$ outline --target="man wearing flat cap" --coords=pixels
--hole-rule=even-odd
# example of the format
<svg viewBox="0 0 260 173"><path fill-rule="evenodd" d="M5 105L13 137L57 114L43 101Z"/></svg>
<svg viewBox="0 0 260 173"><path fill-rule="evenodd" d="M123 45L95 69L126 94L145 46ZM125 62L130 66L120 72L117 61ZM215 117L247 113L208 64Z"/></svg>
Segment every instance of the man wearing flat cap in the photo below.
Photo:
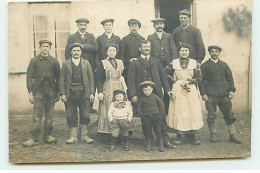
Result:
<svg viewBox="0 0 260 173"><path fill-rule="evenodd" d="M127 75L128 69L130 62L140 56L139 45L140 41L145 39L145 38L139 35L138 30L140 29L141 25L141 23L136 19L130 19L128 22L128 27L129 25L130 32L127 36L123 37L122 42L122 53L121 57L123 61L125 68L123 74L124 77L127 82Z"/></svg>
<svg viewBox="0 0 260 173"><path fill-rule="evenodd" d="M110 44L114 44L117 45L118 49L117 56L116 54L116 59L120 59L122 47L121 49L121 41L120 37L119 37L113 33L112 34L114 19L106 19L102 21L101 20L101 24L102 24L105 31L103 34L98 37L97 37L98 51L98 59L100 64L101 62L99 61L106 59L107 57L106 50L106 45Z"/></svg>
<svg viewBox="0 0 260 173"><path fill-rule="evenodd" d="M79 43L74 43L70 45L69 49L71 53L72 57L64 62L62 66L59 84L60 89L61 99L64 102L67 116L67 123L70 129L70 138L65 142L68 144L72 144L77 142L78 112L79 108L79 123L81 126L81 142L86 143L92 143L95 141L88 136L88 125L90 122L90 103L94 102L94 95L95 91L94 82L94 76L91 65L88 60L86 60L81 57L83 46Z"/></svg>
<svg viewBox="0 0 260 173"><path fill-rule="evenodd" d="M179 11L179 18L181 25L175 29L174 30L172 34L172 36L177 47L178 47L183 44L188 44L191 46L190 57L191 58L197 60L198 63L201 63L203 60L205 56L205 49L201 33L199 29L191 25L190 22L191 15L189 11L186 9Z"/></svg>
<svg viewBox="0 0 260 173"><path fill-rule="evenodd" d="M215 121L217 117L216 109L217 105L224 116L224 118L230 137L229 135L229 141L237 144L239 144L242 142L237 137L235 128L234 123L236 120L236 118L232 112L232 105L231 100L234 96L234 93L236 90L231 70L226 63L219 59L219 55L222 50L219 46L209 46L208 49L210 56L209 60L201 65L202 79L201 83L199 85L200 92L202 96L202 100L205 101L206 108L208 112L207 119L208 126L210 133L210 142L216 142L217 140L216 122Z"/></svg>
<svg viewBox="0 0 260 173"><path fill-rule="evenodd" d="M31 59L31 60L27 69L27 77L26 79L27 83L27 87L29 94L29 100L32 105L33 103L33 117L32 115L33 123L33 127L31 133L32 138L23 143L23 146L30 147L39 144L40 139L39 138L39 133L40 133L42 117L44 112L45 117L44 126L44 143L55 143L58 141L53 137L51 136L53 127L53 115L55 102L59 101L59 93L58 95L59 89L58 82L60 75L60 67L59 63L56 58L52 57L49 53L52 43L48 40L41 40L39 43L41 53L35 57Z"/></svg>

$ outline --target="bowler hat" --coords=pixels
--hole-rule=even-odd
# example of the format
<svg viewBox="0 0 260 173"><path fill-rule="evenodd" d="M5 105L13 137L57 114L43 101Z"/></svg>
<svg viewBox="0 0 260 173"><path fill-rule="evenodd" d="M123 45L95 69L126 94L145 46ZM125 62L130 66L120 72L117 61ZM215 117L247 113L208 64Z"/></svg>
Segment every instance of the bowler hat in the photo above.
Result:
<svg viewBox="0 0 260 173"><path fill-rule="evenodd" d="M154 82L150 81L145 81L141 83L140 86L142 88L147 86L151 86L153 89L155 85Z"/></svg>
<svg viewBox="0 0 260 173"><path fill-rule="evenodd" d="M164 18L156 18L150 21L154 23L159 22L165 22L167 20Z"/></svg>
<svg viewBox="0 0 260 173"><path fill-rule="evenodd" d="M52 46L52 42L46 39L42 39L44 40L40 40L39 43L40 47L43 43L47 43L51 46Z"/></svg>
<svg viewBox="0 0 260 173"><path fill-rule="evenodd" d="M132 24L138 24L139 28L141 28L141 24L140 21L139 21L136 19L130 19L128 22L129 27L131 23Z"/></svg>
<svg viewBox="0 0 260 173"><path fill-rule="evenodd" d="M222 48L218 46L214 45L213 45L208 47L208 51L210 51L212 49L218 49L220 53L222 50Z"/></svg>
<svg viewBox="0 0 260 173"><path fill-rule="evenodd" d="M114 23L114 19L106 19L102 21L101 22L102 26L103 25L108 22Z"/></svg>
<svg viewBox="0 0 260 173"><path fill-rule="evenodd" d="M82 44L78 43L74 43L70 45L69 48L70 52L73 48L77 47L81 47L79 48L82 49Z"/></svg>
<svg viewBox="0 0 260 173"><path fill-rule="evenodd" d="M191 13L188 11L190 10L184 9L180 11L179 10L179 15L188 15L186 16L191 17Z"/></svg>
<svg viewBox="0 0 260 173"><path fill-rule="evenodd" d="M89 20L85 18L80 18L75 21L77 23L84 22L88 24L89 22Z"/></svg>

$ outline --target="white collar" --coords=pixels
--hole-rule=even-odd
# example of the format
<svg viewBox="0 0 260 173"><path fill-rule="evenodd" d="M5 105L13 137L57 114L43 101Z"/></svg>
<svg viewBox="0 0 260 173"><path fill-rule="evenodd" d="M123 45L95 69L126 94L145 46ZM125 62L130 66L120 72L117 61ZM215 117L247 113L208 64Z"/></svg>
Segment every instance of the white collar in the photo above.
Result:
<svg viewBox="0 0 260 173"><path fill-rule="evenodd" d="M160 39L162 38L162 36L163 30L162 32L158 32L156 31L157 34Z"/></svg>
<svg viewBox="0 0 260 173"><path fill-rule="evenodd" d="M75 59L76 58L72 58L72 62L77 66L79 65L81 58Z"/></svg>
<svg viewBox="0 0 260 173"><path fill-rule="evenodd" d="M184 27L180 26L184 29L185 29L189 27L190 25L190 23L188 23L188 25Z"/></svg>
<svg viewBox="0 0 260 173"><path fill-rule="evenodd" d="M141 58L145 59L147 56L147 60L149 60L150 56L151 55L144 56L146 55L141 54Z"/></svg>
<svg viewBox="0 0 260 173"><path fill-rule="evenodd" d="M79 30L80 35L85 35L86 32L83 32L83 33Z"/></svg>
<svg viewBox="0 0 260 173"><path fill-rule="evenodd" d="M112 37L112 32L110 33L106 33L105 31L105 33L109 39Z"/></svg>
<svg viewBox="0 0 260 173"><path fill-rule="evenodd" d="M219 58L215 60L214 60L210 57L209 59L215 63L217 63L219 59Z"/></svg>

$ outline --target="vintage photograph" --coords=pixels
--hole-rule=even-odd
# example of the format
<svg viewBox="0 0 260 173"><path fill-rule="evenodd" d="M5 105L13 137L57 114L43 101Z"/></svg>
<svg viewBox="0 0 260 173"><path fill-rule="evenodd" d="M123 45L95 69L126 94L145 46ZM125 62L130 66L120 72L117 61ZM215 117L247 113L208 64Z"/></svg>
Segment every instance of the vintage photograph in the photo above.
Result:
<svg viewBox="0 0 260 173"><path fill-rule="evenodd" d="M252 34L252 0L86 0L84 1L66 1L8 2L8 51L9 159L9 163L92 163L138 161L166 161L200 159L227 159L251 157L251 124L252 58L251 54Z"/></svg>

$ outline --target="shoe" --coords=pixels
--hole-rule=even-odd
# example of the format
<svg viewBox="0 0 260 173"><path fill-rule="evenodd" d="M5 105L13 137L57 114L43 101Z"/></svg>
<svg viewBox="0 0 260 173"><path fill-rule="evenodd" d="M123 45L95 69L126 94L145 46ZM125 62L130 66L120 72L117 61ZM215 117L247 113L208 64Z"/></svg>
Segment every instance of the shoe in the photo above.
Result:
<svg viewBox="0 0 260 173"><path fill-rule="evenodd" d="M236 134L232 134L231 136L230 134L229 141L233 143L239 144L243 143L237 138Z"/></svg>
<svg viewBox="0 0 260 173"><path fill-rule="evenodd" d="M172 149L176 149L176 146L172 144L168 141L167 143L164 143L164 146L167 148Z"/></svg>
<svg viewBox="0 0 260 173"><path fill-rule="evenodd" d="M57 143L57 139L51 136L47 136L49 137L45 138L45 143L51 144L56 143Z"/></svg>
<svg viewBox="0 0 260 173"><path fill-rule="evenodd" d="M110 147L109 151L110 149L110 151L114 151L114 149L115 145L113 144L111 144Z"/></svg>
<svg viewBox="0 0 260 173"><path fill-rule="evenodd" d="M71 127L70 130L70 138L64 142L68 143L66 144L72 144L77 143L77 127Z"/></svg>
<svg viewBox="0 0 260 173"><path fill-rule="evenodd" d="M86 124L82 124L81 127L81 142L85 143L90 144L94 142L94 139L91 139L88 135L88 126Z"/></svg>
<svg viewBox="0 0 260 173"><path fill-rule="evenodd" d="M124 136L123 139L124 139L125 147L125 151L129 151L129 136Z"/></svg>
<svg viewBox="0 0 260 173"><path fill-rule="evenodd" d="M25 147L31 147L39 144L40 143L33 140L34 139L30 139L25 142L21 144Z"/></svg>
<svg viewBox="0 0 260 173"><path fill-rule="evenodd" d="M149 151L151 150L151 140L148 140L146 143L146 149L144 150Z"/></svg>
<svg viewBox="0 0 260 173"><path fill-rule="evenodd" d="M179 145L183 143L182 135L181 134L177 134L177 138L178 139L174 140L174 144Z"/></svg>
<svg viewBox="0 0 260 173"><path fill-rule="evenodd" d="M98 114L97 110L92 108L90 111L91 112L89 113Z"/></svg>
<svg viewBox="0 0 260 173"><path fill-rule="evenodd" d="M200 142L196 135L194 134L187 134L188 141L192 144L195 145L199 145L200 143Z"/></svg>
<svg viewBox="0 0 260 173"><path fill-rule="evenodd" d="M118 137L111 136L111 138L110 149L108 150L113 151L115 146L115 145L117 138Z"/></svg>
<svg viewBox="0 0 260 173"><path fill-rule="evenodd" d="M217 134L215 133L211 133L210 137L210 141L213 142L217 142Z"/></svg>
<svg viewBox="0 0 260 173"><path fill-rule="evenodd" d="M159 143L159 150L160 152L164 152L163 140L160 140ZM168 143L169 143L169 142L168 141Z"/></svg>

